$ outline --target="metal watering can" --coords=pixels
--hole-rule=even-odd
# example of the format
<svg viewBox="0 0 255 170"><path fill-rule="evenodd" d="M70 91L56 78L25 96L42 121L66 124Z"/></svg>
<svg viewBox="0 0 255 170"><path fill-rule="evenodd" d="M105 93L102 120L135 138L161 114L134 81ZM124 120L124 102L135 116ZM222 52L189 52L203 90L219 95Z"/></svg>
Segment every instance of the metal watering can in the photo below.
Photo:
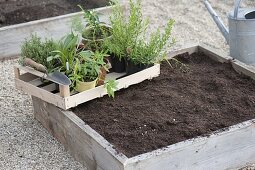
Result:
<svg viewBox="0 0 255 170"><path fill-rule="evenodd" d="M207 0L204 0L204 4L223 35L225 38L230 47L230 56L240 61L250 65L255 65L255 8L240 8L240 4L242 0L235 0L234 9L233 11L232 11L228 14L229 30L225 27L222 21L213 9L210 4Z"/></svg>

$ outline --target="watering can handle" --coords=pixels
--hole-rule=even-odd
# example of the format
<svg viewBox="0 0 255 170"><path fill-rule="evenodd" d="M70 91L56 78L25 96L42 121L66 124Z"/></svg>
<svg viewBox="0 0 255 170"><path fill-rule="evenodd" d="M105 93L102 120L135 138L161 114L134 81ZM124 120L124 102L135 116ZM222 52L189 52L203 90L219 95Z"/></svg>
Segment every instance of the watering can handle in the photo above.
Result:
<svg viewBox="0 0 255 170"><path fill-rule="evenodd" d="M237 0L235 1L234 14L234 18L237 19L239 7L240 7L240 4L242 0Z"/></svg>

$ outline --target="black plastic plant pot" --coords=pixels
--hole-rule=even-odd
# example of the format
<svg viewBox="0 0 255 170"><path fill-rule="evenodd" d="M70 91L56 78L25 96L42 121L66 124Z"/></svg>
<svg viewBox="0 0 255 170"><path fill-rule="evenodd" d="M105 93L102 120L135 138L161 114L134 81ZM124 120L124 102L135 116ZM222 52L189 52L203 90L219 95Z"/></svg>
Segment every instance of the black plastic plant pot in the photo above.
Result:
<svg viewBox="0 0 255 170"><path fill-rule="evenodd" d="M111 54L111 58L112 70L111 71L119 73L125 72L125 60L123 58L121 59L118 58L112 55Z"/></svg>
<svg viewBox="0 0 255 170"><path fill-rule="evenodd" d="M127 60L126 63L126 74L129 75L130 75L143 70L152 66L154 65L152 64L136 64L130 60Z"/></svg>

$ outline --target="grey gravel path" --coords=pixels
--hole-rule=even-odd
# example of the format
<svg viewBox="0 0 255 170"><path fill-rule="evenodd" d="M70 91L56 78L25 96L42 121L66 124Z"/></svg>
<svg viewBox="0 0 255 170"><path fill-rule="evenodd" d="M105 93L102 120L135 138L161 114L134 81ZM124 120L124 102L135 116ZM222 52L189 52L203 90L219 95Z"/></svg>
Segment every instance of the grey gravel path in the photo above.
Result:
<svg viewBox="0 0 255 170"><path fill-rule="evenodd" d="M13 66L18 60L12 60L0 62L0 170L11 169L84 169L81 164L75 161L64 149L33 117L33 109L31 103L31 98L25 94L15 89L14 82ZM205 8L201 0L143 0L144 14L150 18L152 23L151 30L155 30L158 25L161 29L169 18L174 18L176 22L174 30L174 35L177 41L175 49L186 44L197 42L203 42L220 50L220 51L227 52L228 48L223 37L219 32L216 26L213 22ZM226 14L233 6L233 0L211 0L212 4L219 13L225 23L227 23ZM254 0L246 0L246 5L249 4L255 6ZM248 170L255 169L253 166L245 168Z"/></svg>

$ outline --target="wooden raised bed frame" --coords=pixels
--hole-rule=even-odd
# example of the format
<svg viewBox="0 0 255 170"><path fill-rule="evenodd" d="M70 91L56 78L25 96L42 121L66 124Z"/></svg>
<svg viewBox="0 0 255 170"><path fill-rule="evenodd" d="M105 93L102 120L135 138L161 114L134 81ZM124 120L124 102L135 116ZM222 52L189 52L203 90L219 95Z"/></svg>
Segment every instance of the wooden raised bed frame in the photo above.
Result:
<svg viewBox="0 0 255 170"><path fill-rule="evenodd" d="M60 85L53 82L47 83L43 83L41 80L42 78L47 80L47 75L32 68L26 66L14 65L15 77L15 82L16 88L25 92L32 96L38 97L39 98L65 110L76 106L80 104L96 98L101 97L107 94L107 92L103 85L94 88L80 93L70 93L70 89L69 86ZM152 79L153 77L157 77L160 73L160 65L156 63L156 65L133 74L128 76L122 77L126 73L115 73L115 72L107 74L106 79L116 79L118 84L117 86L118 90L123 89L121 88L126 88L131 85L139 83L147 79ZM117 79L119 77L123 78ZM23 74L20 73L23 72Z"/></svg>
<svg viewBox="0 0 255 170"><path fill-rule="evenodd" d="M75 158L77 160L84 164L87 168L92 170L96 169L113 170L134 170L139 169L143 170L174 169L223 169L238 168L243 166L247 163L251 163L255 161L255 120L250 120L230 127L223 131L216 132L206 137L199 137L181 142L147 153L146 153L129 158L121 153L118 153L110 143L72 112L70 111L64 111L51 104L43 101L33 96L34 114L35 118L42 123L42 124L58 141L62 143L65 147ZM255 70L233 59L201 45L197 45L174 52L169 54L169 58L184 52L195 53L193 52L202 51L212 58L220 62L227 62L231 63L236 71L249 76L255 79Z"/></svg>
<svg viewBox="0 0 255 170"><path fill-rule="evenodd" d="M0 52L1 50L0 60L18 58L20 54L21 46L25 39L29 38L31 35L31 33L35 33L41 37L50 37L56 40L58 40L66 34L66 33L71 31L71 24L74 18L83 18L83 12L77 12L73 13L54 17L42 19L14 25L2 27L0 29L0 35L1 39L0 44ZM107 7L96 8L95 11L101 13L100 20L104 22L109 22L108 16L109 16L112 10L112 6L105 6ZM125 10L125 4L123 0L119 0Z"/></svg>

